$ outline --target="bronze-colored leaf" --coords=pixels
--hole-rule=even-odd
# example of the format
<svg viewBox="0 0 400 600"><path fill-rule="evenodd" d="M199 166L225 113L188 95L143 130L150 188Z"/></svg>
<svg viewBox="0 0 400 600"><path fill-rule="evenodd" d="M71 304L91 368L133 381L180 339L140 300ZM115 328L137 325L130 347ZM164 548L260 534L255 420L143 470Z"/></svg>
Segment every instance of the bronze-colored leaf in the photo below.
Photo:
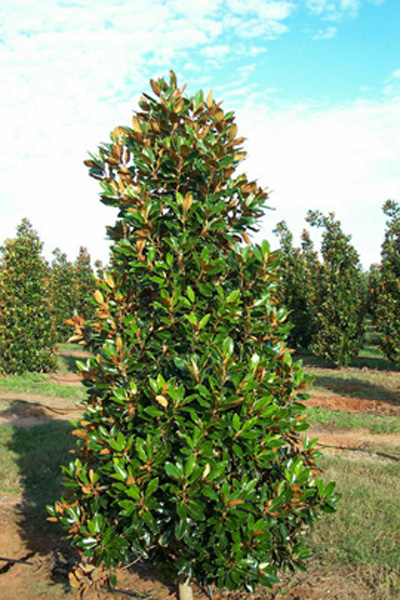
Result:
<svg viewBox="0 0 400 600"><path fill-rule="evenodd" d="M162 95L161 94L161 89L158 83L152 79L150 79L150 84L152 88L154 93L158 96Z"/></svg>
<svg viewBox="0 0 400 600"><path fill-rule="evenodd" d="M105 275L105 279L110 288L115 288L115 282L113 277L112 274L107 272Z"/></svg>
<svg viewBox="0 0 400 600"><path fill-rule="evenodd" d="M132 126L135 133L142 134L142 128L140 122L137 118L138 117L133 117L132 120Z"/></svg>
<svg viewBox="0 0 400 600"><path fill-rule="evenodd" d="M98 302L100 304L104 303L104 298L102 294L99 290L96 290L93 295L97 303Z"/></svg>
<svg viewBox="0 0 400 600"><path fill-rule="evenodd" d="M187 193L182 202L183 211L186 212L189 210L192 205L193 201L193 196L191 193Z"/></svg>
<svg viewBox="0 0 400 600"><path fill-rule="evenodd" d="M144 239L139 239L136 241L136 245L138 252L138 254L141 255L145 246L146 243Z"/></svg>
<svg viewBox="0 0 400 600"><path fill-rule="evenodd" d="M99 165L92 160L88 159L83 161L85 165L91 168L99 169Z"/></svg>
<svg viewBox="0 0 400 600"><path fill-rule="evenodd" d="M119 143L120 143L124 134L126 134L126 130L124 127L118 126L117 127L113 129L112 136L111 136L113 140Z"/></svg>
<svg viewBox="0 0 400 600"><path fill-rule="evenodd" d="M218 123L222 121L224 117L224 111L221 109L219 109L215 111L214 117Z"/></svg>
<svg viewBox="0 0 400 600"><path fill-rule="evenodd" d="M244 500L242 499L233 499L235 500L231 500L227 503L228 505L229 506L234 506L239 505L244 503Z"/></svg>
<svg viewBox="0 0 400 600"><path fill-rule="evenodd" d="M177 80L175 72L172 70L170 70L170 74L171 82L174 88L178 87L177 86Z"/></svg>
<svg viewBox="0 0 400 600"><path fill-rule="evenodd" d="M212 105L213 101L213 91L212 93L211 89L206 98L207 106L210 107Z"/></svg>
<svg viewBox="0 0 400 600"><path fill-rule="evenodd" d="M238 129L236 124L233 124L230 129L229 132L229 137L232 139L236 137Z"/></svg>

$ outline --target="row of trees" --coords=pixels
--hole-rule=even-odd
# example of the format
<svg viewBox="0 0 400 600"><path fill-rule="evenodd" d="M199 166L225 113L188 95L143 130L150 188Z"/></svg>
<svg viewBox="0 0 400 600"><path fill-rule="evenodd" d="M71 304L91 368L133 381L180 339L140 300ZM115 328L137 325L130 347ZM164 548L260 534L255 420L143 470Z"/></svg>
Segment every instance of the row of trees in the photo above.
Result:
<svg viewBox="0 0 400 600"><path fill-rule="evenodd" d="M326 216L318 211L309 211L305 220L312 226L322 229L321 261L307 230L303 230L300 247L293 246L293 237L284 220L278 224L275 233L279 236L281 249L280 278L278 289L280 301L289 308L292 327L289 337L289 345L298 350L311 350L316 354L326 358L338 365L347 365L352 357L357 356L363 344L364 336L365 317L369 315L378 336L380 347L389 360L398 361L400 354L400 205L390 199L382 207L387 220L380 265L372 265L368 272L363 271L356 251L351 243L351 238L342 231L341 225L332 212Z"/></svg>
<svg viewBox="0 0 400 600"><path fill-rule="evenodd" d="M70 262L64 253L57 249L53 252L54 258L50 265L42 256L42 243L28 220L24 219L18 227L15 239L7 239L1 248L0 269L0 373L17 373L25 371L36 371L47 372L56 369L56 344L67 340L71 334L71 329L63 322L77 313L88 318L94 314L94 307L91 299L95 284L95 280L88 251L81 246L76 262ZM101 264L97 264L97 268L101 270Z"/></svg>
<svg viewBox="0 0 400 600"><path fill-rule="evenodd" d="M345 365L360 352L364 339L365 317L369 317L374 325L381 349L390 361L399 362L400 355L400 205L389 199L382 207L387 220L382 252L381 264L371 266L368 272L363 271L356 251L333 213L326 216L318 211L309 211L306 220L311 226L322 229L321 259L313 244L308 229L303 229L300 247L294 247L292 234L283 220L275 229L280 241L281 253L278 292L279 299L290 311L289 319L292 325L288 340L289 346L300 351L309 350L339 365ZM24 219L18 228L15 239L8 239L0 250L0 372L49 371L55 369L55 343L67 341L71 334L71 327L64 322L76 313L86 319L92 317L95 309L92 297L96 285L89 252L82 246L75 261L71 262L60 249L54 250L51 265L42 256L42 243L28 220ZM98 260L95 264L98 277L103 274L102 264Z"/></svg>

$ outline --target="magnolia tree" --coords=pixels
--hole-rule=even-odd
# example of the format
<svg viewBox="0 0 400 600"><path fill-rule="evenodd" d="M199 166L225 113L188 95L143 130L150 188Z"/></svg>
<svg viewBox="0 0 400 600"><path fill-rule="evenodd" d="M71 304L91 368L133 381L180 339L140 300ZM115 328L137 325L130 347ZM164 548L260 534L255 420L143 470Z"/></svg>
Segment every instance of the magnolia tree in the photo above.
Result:
<svg viewBox="0 0 400 600"><path fill-rule="evenodd" d="M57 248L53 252L54 257L51 267L51 303L54 315L58 342L66 342L70 336L71 330L69 326L65 324L65 320L73 316L76 308L78 295L78 290L76 278L76 273L73 264L67 259L67 255Z"/></svg>
<svg viewBox="0 0 400 600"><path fill-rule="evenodd" d="M335 219L334 213L325 216L318 211L309 211L306 219L311 225L323 229L321 250L323 261L320 273L318 312L316 316L317 326L317 332L313 340L313 349L315 353L325 357L338 365L347 365L352 357L357 355L362 347L364 330L363 321L365 310L365 297L361 266L358 255L351 243L351 237L344 234L340 222Z"/></svg>
<svg viewBox="0 0 400 600"><path fill-rule="evenodd" d="M42 244L37 233L27 219L23 219L17 230L16 238L6 240L1 250L0 267L0 373L21 373L25 371L36 371L47 372L57 368L56 337L49 295L50 268L42 256Z"/></svg>
<svg viewBox="0 0 400 600"><path fill-rule="evenodd" d="M333 511L336 500L334 485L317 479L316 440L300 439L306 427L302 403L305 378L284 344L286 311L277 304L275 293L277 258L266 243L250 245L248 235L262 214L268 194L245 176L234 173L244 156L233 113L224 111L211 95L184 96L172 72L169 80L150 81L154 95L144 94L130 127L116 127L109 142L100 146L98 155L86 161L90 174L101 181L103 203L118 208L118 220L108 231L113 246L110 266L94 295L99 309L93 321L75 318L76 334L89 342L94 356L80 366L87 392L85 416L77 423L77 458L64 469L66 496L49 509L53 520L60 521L73 545L85 555L69 580L82 591L107 580L114 585L113 569L139 555L180 583L181 596L189 595L191 582L235 589L274 584L281 569L301 567L309 554L304 541L305 531L325 511Z"/></svg>
<svg viewBox="0 0 400 600"><path fill-rule="evenodd" d="M388 200L383 207L384 214L388 217L384 241L382 247L379 277L375 277L376 288L375 301L375 317L376 325L380 338L380 347L389 360L400 362L400 236L400 205L392 200Z"/></svg>
<svg viewBox="0 0 400 600"><path fill-rule="evenodd" d="M93 293L95 290L95 276L91 264L91 259L88 250L84 247L80 247L78 256L75 262L75 268L78 291L76 313L85 318L91 318L94 314L95 311L93 299Z"/></svg>
<svg viewBox="0 0 400 600"><path fill-rule="evenodd" d="M287 342L290 347L297 350L310 348L318 329L317 316L319 277L321 266L318 261L317 255L313 248L313 244L306 231L303 231L301 248L293 247L293 237L287 226L286 221L278 223L274 232L278 235L280 241L281 253L279 272L278 299L289 311L289 316L292 326Z"/></svg>

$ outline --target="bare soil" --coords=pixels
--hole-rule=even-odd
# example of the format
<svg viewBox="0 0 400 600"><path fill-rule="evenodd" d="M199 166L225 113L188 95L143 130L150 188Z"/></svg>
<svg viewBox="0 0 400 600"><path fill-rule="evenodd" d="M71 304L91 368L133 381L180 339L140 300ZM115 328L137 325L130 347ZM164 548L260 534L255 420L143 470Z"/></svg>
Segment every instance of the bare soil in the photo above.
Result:
<svg viewBox="0 0 400 600"><path fill-rule="evenodd" d="M4 495L0 500L0 600L73 599L78 597L74 590L66 591L68 564L68 552L56 538L48 538L48 533L38 532L33 539L27 539L21 515L22 496ZM301 573L292 578L287 577L269 593L265 590L250 594L215 594L215 600L333 600L373 600L377 597L372 590L366 588L357 572L331 572L328 566L314 562L305 575ZM81 415L73 400L19 393L0 393L0 401L6 408L0 412L0 424L7 424L17 427L29 427L55 420L75 420ZM131 597L153 600L175 600L177 596L174 587L162 581L153 570L139 565L118 572L118 591L112 595L105 590L100 597L121 600ZM340 452L344 449L374 449L378 441L380 446L386 444L400 453L400 434L373 435L366 429L323 428L314 426L307 431L309 437L318 437L321 445L333 447L323 449L328 452ZM400 403L388 403L383 400L369 400L329 392L313 391L307 405L351 412L370 412L376 414L400 414ZM58 373L51 377L52 381L65 384L76 385L80 382L79 376L73 373ZM208 596L205 591L197 588L193 591L195 600L206 600ZM10 559L25 561L30 564L10 562ZM88 600L98 596L88 595Z"/></svg>
<svg viewBox="0 0 400 600"><path fill-rule="evenodd" d="M340 410L352 413L367 413L387 415L392 415L400 414L400 393L397 403L389 402L382 400L369 400L364 398L360 398L352 396L348 396L330 392L311 390L311 396L306 402L307 406L326 408L332 410Z"/></svg>

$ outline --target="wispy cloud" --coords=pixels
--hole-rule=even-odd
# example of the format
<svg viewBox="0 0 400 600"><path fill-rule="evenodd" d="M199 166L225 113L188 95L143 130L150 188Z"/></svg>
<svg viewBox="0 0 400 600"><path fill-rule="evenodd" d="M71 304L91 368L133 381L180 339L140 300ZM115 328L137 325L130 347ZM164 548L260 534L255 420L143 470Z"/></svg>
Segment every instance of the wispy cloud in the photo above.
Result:
<svg viewBox="0 0 400 600"><path fill-rule="evenodd" d="M235 57L252 59L265 50L265 38L274 39L286 31L285 23L294 5L286 1L251 0L245 2L234 0L114 0L87 0L83 2L70 0L4 0L0 7L0 78L2 90L8 92L0 94L0 125L4 142L0 147L0 162L3 173L0 179L0 201L1 205L0 240L12 234L18 219L29 216L48 242L49 251L57 246L74 255L84 239L88 245L96 238L103 237L104 224L110 222L110 212L99 204L96 190L81 164L87 150L94 150L116 124L128 118L137 99L131 94L147 88L148 77L164 74L173 66L197 86L211 87L207 83L215 71L231 63ZM239 73L241 89L246 89L246 78L251 76L251 68Z"/></svg>
<svg viewBox="0 0 400 600"><path fill-rule="evenodd" d="M82 163L87 150L94 151L115 125L128 122L140 91L148 88L147 78L165 73L174 65L182 82L188 81L190 91L212 87L228 108L237 108L240 133L248 137L249 160L246 166L252 175L276 190L270 200L280 212L267 217L272 227L281 217L298 226L308 208L336 209L349 222L348 231L356 231L351 222L361 222L367 209L379 223L381 203L400 189L398 157L400 151L398 69L384 83L385 101L330 109L284 105L273 82L254 77L262 54L269 58L270 41L288 33L299 2L258 0L84 0L3 0L0 7L0 81L4 93L0 94L0 123L3 139L0 149L0 200L2 215L0 222L0 240L13 234L18 220L27 215L46 241L48 255L57 245L74 257L81 243L85 243L96 257L105 257L104 226L115 219L114 211L102 206L98 201L96 184L88 178ZM345 16L356 16L362 3L355 0L304 0L303 4L319 23L315 39L328 39L336 35L336 22ZM365 226L364 246L370 245L371 233ZM274 111L267 106L275 96ZM324 28L319 20L329 20ZM381 0L368 0L378 5Z"/></svg>
<svg viewBox="0 0 400 600"><path fill-rule="evenodd" d="M361 7L361 0L306 0L306 7L314 14L322 17L328 20L337 21L345 16L349 16L353 17L357 15Z"/></svg>
<svg viewBox="0 0 400 600"><path fill-rule="evenodd" d="M387 96L400 98L400 68L393 71L388 78L385 79L384 84L383 93Z"/></svg>
<svg viewBox="0 0 400 600"><path fill-rule="evenodd" d="M343 223L345 230L353 235L354 244L361 252L365 266L379 260L380 246L383 239L384 219L381 208L384 201L389 198L397 198L400 187L400 173L398 167L398 157L400 153L400 99L387 102L356 102L334 108L319 108L293 105L281 109L273 110L261 105L240 111L238 116L241 127L248 139L247 146L250 157L245 166L250 175L259 179L260 183L274 190L270 198L270 205L276 208L275 212L267 212L261 236L270 238L272 229L277 222L285 218L297 236L305 225L304 218L308 209L317 208L326 212L334 210Z"/></svg>
<svg viewBox="0 0 400 600"><path fill-rule="evenodd" d="M333 38L336 37L337 33L337 27L331 26L326 28L318 30L318 31L313 37L314 40L328 40Z"/></svg>

